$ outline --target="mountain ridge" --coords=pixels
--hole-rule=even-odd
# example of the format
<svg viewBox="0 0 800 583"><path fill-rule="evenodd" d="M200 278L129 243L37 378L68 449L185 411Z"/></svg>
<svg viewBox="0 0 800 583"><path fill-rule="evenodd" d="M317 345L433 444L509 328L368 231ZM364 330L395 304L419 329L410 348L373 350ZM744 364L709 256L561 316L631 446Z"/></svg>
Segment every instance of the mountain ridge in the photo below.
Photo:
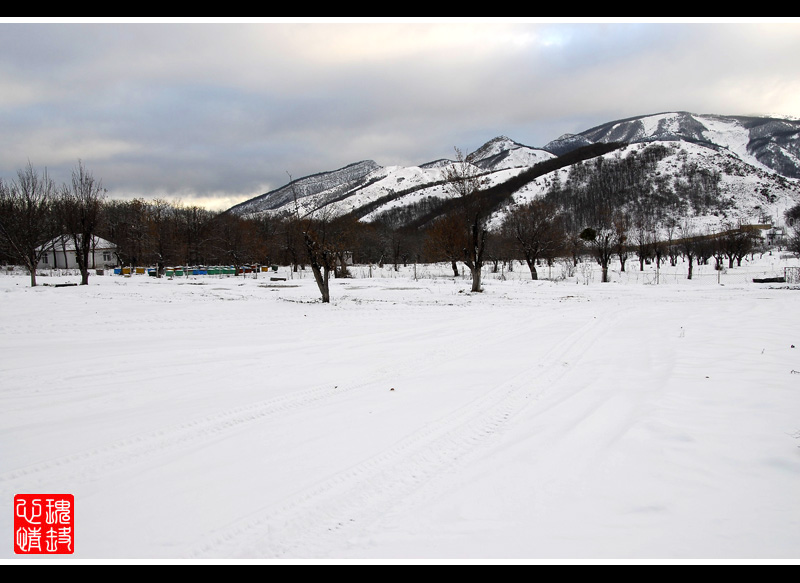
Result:
<svg viewBox="0 0 800 583"><path fill-rule="evenodd" d="M468 156L490 185L506 182L546 162L554 162L582 148L605 144L624 144L632 148L637 145L657 143L672 144L671 156L679 156L684 161L691 156L691 162L719 177L724 177L721 194L743 206L739 215L770 214L777 218L783 208L800 200L797 183L800 178L800 121L791 118L702 114L677 111L629 117L600 124L576 134L566 133L540 148L528 146L503 135L490 139ZM321 172L294 180L279 188L257 196L232 207L228 212L243 216L256 216L263 213L281 215L297 212L306 214L325 209L335 215L352 214L363 221L372 221L397 208L447 196L444 183L446 168L455 161L443 158L415 166L382 166L371 160L363 160L332 171ZM542 194L548 179L538 179L536 187L521 187L508 203ZM658 172L670 174L678 165L665 163ZM749 187L753 190L752 201L739 194ZM717 204L717 209L731 206L726 202ZM623 153L603 155L621 157ZM766 190L774 193L765 197Z"/></svg>

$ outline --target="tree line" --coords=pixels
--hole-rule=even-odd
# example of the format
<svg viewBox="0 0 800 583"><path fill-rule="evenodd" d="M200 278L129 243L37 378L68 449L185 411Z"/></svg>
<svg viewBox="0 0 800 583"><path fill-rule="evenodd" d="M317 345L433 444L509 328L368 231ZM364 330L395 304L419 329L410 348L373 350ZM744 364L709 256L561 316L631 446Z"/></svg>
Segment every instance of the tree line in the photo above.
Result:
<svg viewBox="0 0 800 583"><path fill-rule="evenodd" d="M605 282L611 262L615 257L624 271L629 257L637 257L641 271L648 262L675 264L680 255L688 261L687 277L691 278L693 266L713 259L720 268L726 259L731 267L761 243L756 229L734 224L716 233L701 233L688 217L686 205L707 204L715 182L714 175L699 176L697 169L688 169L680 188L695 188L694 198L679 195L650 170L667 154L664 146L654 145L626 158L591 158L585 153L571 165L563 180L556 172L547 193L527 203L509 204L510 195L526 183L558 166L556 161L548 161L548 168L532 169L514 178L514 185L487 186L485 173L459 150L443 181L445 198L428 201L410 222L403 213L385 213L367 224L356 215L334 216L327 207L301 215L297 207L285 214L244 217L162 199L108 200L102 184L79 162L69 181L58 187L46 173L35 170L30 164L12 181L0 182L0 259L25 266L31 274L31 285L36 285L36 269L47 242L58 236L66 236L74 243L83 285L88 283L92 235L107 239L116 245L119 265L153 266L161 276L169 266L232 265L269 264L291 265L294 270L312 268L323 302L330 301L329 278L348 276L348 263L391 265L397 270L400 264L448 262L457 277L461 265L471 273L473 293L481 291L481 271L487 263L496 271L501 263L511 270L515 261L526 264L533 280L538 278L537 266L553 264L556 259L566 258L575 264L589 254L601 266ZM490 230L488 220L501 205L505 205L504 218Z"/></svg>
<svg viewBox="0 0 800 583"><path fill-rule="evenodd" d="M46 171L36 171L31 164L17 172L17 178L9 182L0 181L0 251L6 260L11 260L26 267L30 274L31 286L36 286L36 267L47 250L44 245L59 236L69 238L74 248L76 260L81 274L81 285L88 284L90 263L89 256L92 250L92 242L101 220L103 203L106 193L101 183L79 162L72 172L70 180L58 186Z"/></svg>

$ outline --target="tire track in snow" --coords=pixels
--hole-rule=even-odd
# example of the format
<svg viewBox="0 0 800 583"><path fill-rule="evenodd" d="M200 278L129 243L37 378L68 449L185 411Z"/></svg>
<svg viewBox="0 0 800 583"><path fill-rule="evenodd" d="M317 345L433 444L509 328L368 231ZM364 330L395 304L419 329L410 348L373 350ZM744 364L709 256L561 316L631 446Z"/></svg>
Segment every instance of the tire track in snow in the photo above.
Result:
<svg viewBox="0 0 800 583"><path fill-rule="evenodd" d="M295 411L303 411L310 407L323 406L342 397L368 388L397 373L404 365L400 364L381 368L360 382L333 386L326 384L206 416L194 420L122 439L108 445L0 473L0 493L13 493L21 488L29 490L41 489L66 483L72 484L96 478L121 469L127 469L138 463L143 463L155 456L166 456L181 448L186 449L199 446L233 431L237 431L250 424L262 422ZM425 362L420 365L420 370L426 370L472 350L477 341L455 350L451 347L427 353Z"/></svg>
<svg viewBox="0 0 800 583"><path fill-rule="evenodd" d="M238 431L249 424L262 422L295 411L302 411L311 406L323 406L344 396L370 387L397 374L403 368L402 364L383 366L360 382L336 385L331 383L242 406L189 421L118 440L106 446L95 448L3 472L0 476L0 494L15 491L21 488L31 490L101 478L104 474L126 469L138 463L143 463L155 456L167 456L179 448L189 449L219 438L229 432ZM453 354L452 343L445 343L444 347L425 354L425 361L417 364L422 372L450 360Z"/></svg>
<svg viewBox="0 0 800 583"><path fill-rule="evenodd" d="M411 435L384 452L335 475L276 507L266 509L208 537L190 552L192 558L304 558L325 556L327 550L381 517L390 509L424 487L430 487L437 477L481 452L514 416L534 401L555 390L556 381L572 369L565 365L565 359L577 360L605 331L598 317L584 325L551 348L538 364L526 367L482 396Z"/></svg>

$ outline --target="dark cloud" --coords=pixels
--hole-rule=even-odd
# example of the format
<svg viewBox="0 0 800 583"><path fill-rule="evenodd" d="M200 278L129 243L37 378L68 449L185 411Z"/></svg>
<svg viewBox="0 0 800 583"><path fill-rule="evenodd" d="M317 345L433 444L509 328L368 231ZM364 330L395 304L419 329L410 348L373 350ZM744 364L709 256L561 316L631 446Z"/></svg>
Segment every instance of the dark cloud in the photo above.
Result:
<svg viewBox="0 0 800 583"><path fill-rule="evenodd" d="M81 158L116 196L162 196L207 202L214 197L224 197L219 206L249 198L305 174L332 169L369 157L384 165L416 164L452 155L454 147L473 149L500 133L531 146L540 146L564 133L577 132L613 119L670 110L687 110L699 113L800 115L797 22L661 23L516 23L489 19L485 21L410 23L8 23L0 24L0 120L5 138L0 145L0 177L12 177L27 161L65 176Z"/></svg>

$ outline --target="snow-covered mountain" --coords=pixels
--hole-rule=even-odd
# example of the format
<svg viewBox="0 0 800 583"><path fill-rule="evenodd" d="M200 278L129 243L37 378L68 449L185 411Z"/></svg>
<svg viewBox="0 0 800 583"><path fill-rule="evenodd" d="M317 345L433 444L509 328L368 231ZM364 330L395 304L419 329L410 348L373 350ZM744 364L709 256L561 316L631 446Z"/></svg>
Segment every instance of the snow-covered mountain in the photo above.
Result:
<svg viewBox="0 0 800 583"><path fill-rule="evenodd" d="M368 160L355 163L334 171L323 172L290 181L287 185L256 197L234 206L229 210L235 214L247 215L292 208L295 202L311 197L315 198L321 204L328 204L336 201L339 196L372 180L373 174L381 172L382 168L372 160Z"/></svg>
<svg viewBox="0 0 800 583"><path fill-rule="evenodd" d="M659 141L681 141L695 143L713 149L728 150L749 164L766 168L790 178L800 178L800 121L795 120L760 117L701 115L684 112L671 112L638 117L610 122L582 132L580 136L592 143L622 142L631 143Z"/></svg>
<svg viewBox="0 0 800 583"><path fill-rule="evenodd" d="M263 194L232 207L229 212L242 216L252 216L264 213L279 215L298 211L303 214L326 209L336 215L357 212L363 220L370 220L381 212L419 201L427 197L446 197L443 185L447 168L454 160L441 159L416 166L380 166L372 160L359 162L334 171L320 173L294 180L280 188ZM487 184L497 184L539 162L555 158L554 154L517 143L506 137L498 137L491 140L470 155L472 161L487 176Z"/></svg>
<svg viewBox="0 0 800 583"><path fill-rule="evenodd" d="M518 143L504 136L500 136L491 140L472 153L472 160L475 165L482 169L492 172L507 169L512 169L532 166L538 163L555 157L555 155L543 149L535 149Z"/></svg>
<svg viewBox="0 0 800 583"><path fill-rule="evenodd" d="M545 145L543 149L557 156L560 156L580 148L591 145L593 142L584 136L567 133L552 141Z"/></svg>
<svg viewBox="0 0 800 583"><path fill-rule="evenodd" d="M653 171L652 183L677 198L683 196L694 176L699 176L699 180L707 180L710 186L702 194L707 197L701 205L688 200L684 201L683 212L692 219L699 231L720 229L727 225L770 223L783 225L785 211L800 202L800 180L785 177L773 171L743 160L731 150L723 148L711 149L700 144L682 141L650 142L646 141L627 145L610 153L599 156L607 167L614 165L624 166L625 160L642 159L650 149L658 145L663 147ZM490 227L498 228L506 214L516 206L543 196L556 184L567 185L571 181L581 183L581 179L571 178L573 166L567 166L537 177L515 192L507 205L497 211L490 219ZM597 158L590 161L596 164Z"/></svg>
<svg viewBox="0 0 800 583"><path fill-rule="evenodd" d="M673 112L636 117L610 122L576 134L565 134L541 148L526 146L504 136L494 138L470 154L470 159L484 175L488 186L497 185L536 168L541 168L527 184L518 188L508 203L520 202L543 194L555 180L566 180L575 154L600 144L623 143L625 147L603 156L618 158L642 151L647 144L660 143L668 146L668 153L655 170L662 185L676 184L687 163L718 178L715 194L720 200L712 207L720 220L758 221L768 216L780 224L784 209L800 201L800 121L774 118L691 114L686 112ZM370 221L392 210L447 196L444 185L446 168L454 161L442 159L415 166L382 166L371 160L359 162L334 171L324 172L297 179L278 189L262 194L231 208L229 212L243 216L255 216L266 213L275 215L326 211L334 215L352 214L363 221ZM506 209L500 208L492 221L496 225Z"/></svg>

